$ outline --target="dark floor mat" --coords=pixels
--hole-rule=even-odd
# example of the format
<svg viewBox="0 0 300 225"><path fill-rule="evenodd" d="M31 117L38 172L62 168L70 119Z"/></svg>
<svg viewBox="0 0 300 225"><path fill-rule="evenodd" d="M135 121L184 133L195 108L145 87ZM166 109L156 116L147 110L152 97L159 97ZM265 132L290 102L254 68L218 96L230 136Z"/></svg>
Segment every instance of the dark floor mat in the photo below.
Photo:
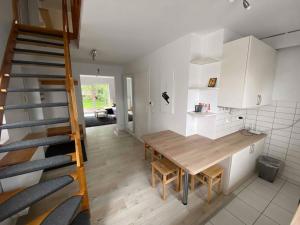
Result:
<svg viewBox="0 0 300 225"><path fill-rule="evenodd" d="M101 126L103 125L116 124L117 121L116 118L109 117L105 117L97 118L92 116L90 117L85 117L85 126L88 127Z"/></svg>

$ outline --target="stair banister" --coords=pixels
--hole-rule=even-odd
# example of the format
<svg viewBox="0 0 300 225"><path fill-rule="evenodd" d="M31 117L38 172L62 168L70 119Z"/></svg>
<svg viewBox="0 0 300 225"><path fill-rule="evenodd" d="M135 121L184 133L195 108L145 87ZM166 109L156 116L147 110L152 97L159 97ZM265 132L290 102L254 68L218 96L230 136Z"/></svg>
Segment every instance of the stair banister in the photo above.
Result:
<svg viewBox="0 0 300 225"><path fill-rule="evenodd" d="M63 27L64 47L65 70L66 76L66 85L69 102L69 108L70 120L73 138L75 142L75 150L77 161L77 171L79 174L79 178L80 190L83 195L83 200L82 209L89 209L89 204L85 174L83 165L83 161L81 141L80 130L78 118L78 114L76 97L74 81L72 74L70 55L69 42L70 42L69 35L69 30L67 4L67 0L62 0Z"/></svg>

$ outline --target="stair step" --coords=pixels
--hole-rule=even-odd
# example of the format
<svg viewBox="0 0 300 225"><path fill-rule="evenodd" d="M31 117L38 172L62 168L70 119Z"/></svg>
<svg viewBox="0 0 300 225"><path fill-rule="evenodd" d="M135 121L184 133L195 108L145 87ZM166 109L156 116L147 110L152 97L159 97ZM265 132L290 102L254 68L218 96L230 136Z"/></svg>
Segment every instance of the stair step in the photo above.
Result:
<svg viewBox="0 0 300 225"><path fill-rule="evenodd" d="M63 32L60 30L59 30L44 28L36 26L22 24L18 24L18 31L22 33L23 32L29 33L33 35L41 35L51 37L58 38L62 39L63 37Z"/></svg>
<svg viewBox="0 0 300 225"><path fill-rule="evenodd" d="M64 88L47 88L33 89L27 88L29 89L18 89L9 88L9 89L5 90L7 89L2 89L1 92L28 92L66 92L66 89Z"/></svg>
<svg viewBox="0 0 300 225"><path fill-rule="evenodd" d="M64 85L66 84L65 80L61 80L63 79L59 80L51 79L52 80L45 79L41 79L39 80L41 85ZM78 85L78 81L76 80L74 80L74 85Z"/></svg>
<svg viewBox="0 0 300 225"><path fill-rule="evenodd" d="M72 225L91 225L89 212L87 211L83 211L79 213L76 217L71 224Z"/></svg>
<svg viewBox="0 0 300 225"><path fill-rule="evenodd" d="M0 129L14 129L19 128L32 127L37 126L50 125L54 124L65 123L69 122L69 118L53 118L51 119L38 120L32 121L22 121L13 123L5 124L0 125Z"/></svg>
<svg viewBox="0 0 300 225"><path fill-rule="evenodd" d="M76 214L81 204L82 196L78 195L76 196L72 196L57 207L47 216L41 224L42 225L69 225Z"/></svg>
<svg viewBox="0 0 300 225"><path fill-rule="evenodd" d="M57 36L58 37L46 34L41 34L35 33L24 31L18 31L18 36L24 37L28 37L42 39L48 39L55 40L63 42L63 37Z"/></svg>
<svg viewBox="0 0 300 225"><path fill-rule="evenodd" d="M64 176L53 179L34 185L19 192L12 197L11 197L0 205L0 222L4 220L26 208L57 191L61 189L74 181L73 177L69 176Z"/></svg>
<svg viewBox="0 0 300 225"><path fill-rule="evenodd" d="M3 107L3 106L1 107L0 105L0 110L7 110L24 109L38 108L55 107L61 107L68 106L68 103L62 102L60 103L49 103L33 104L16 105L7 105Z"/></svg>
<svg viewBox="0 0 300 225"><path fill-rule="evenodd" d="M16 42L22 44L33 45L43 47L48 47L59 48L63 49L64 48L64 44L62 43L53 42L47 41L38 40L26 38L17 37L16 40Z"/></svg>
<svg viewBox="0 0 300 225"><path fill-rule="evenodd" d="M21 54L38 55L42 56L59 57L64 57L64 53L53 52L47 51L34 50L28 49L14 48L14 53L17 54Z"/></svg>
<svg viewBox="0 0 300 225"><path fill-rule="evenodd" d="M65 66L65 64L59 63L54 63L44 62L32 61L16 60L12 60L12 63L16 65L22 65L37 66L54 67L64 68Z"/></svg>
<svg viewBox="0 0 300 225"><path fill-rule="evenodd" d="M67 77L64 75L59 75L43 74L27 74L16 73L9 75L13 78L40 78L53 79L51 78L56 79L64 79Z"/></svg>
<svg viewBox="0 0 300 225"><path fill-rule="evenodd" d="M0 153L12 151L16 151L18 150L31 148L35 147L51 145L58 144L66 143L70 141L70 137L67 135L58 135L60 136L55 136L42 138L34 139L29 140L19 141L12 143L0 146Z"/></svg>
<svg viewBox="0 0 300 225"><path fill-rule="evenodd" d="M19 175L36 171L52 168L66 164L72 162L72 157L67 155L59 155L61 156L56 156L44 159L29 161L6 167L2 169L0 167L0 179L2 179Z"/></svg>

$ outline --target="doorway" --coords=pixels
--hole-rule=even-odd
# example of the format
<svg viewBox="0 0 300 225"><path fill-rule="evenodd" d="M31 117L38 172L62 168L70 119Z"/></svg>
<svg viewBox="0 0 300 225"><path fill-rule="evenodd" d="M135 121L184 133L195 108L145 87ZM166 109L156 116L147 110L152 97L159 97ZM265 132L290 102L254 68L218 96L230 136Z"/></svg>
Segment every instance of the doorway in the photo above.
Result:
<svg viewBox="0 0 300 225"><path fill-rule="evenodd" d="M85 125L87 127L101 126L111 124L117 124L116 111L116 103L115 86L115 82L114 77L106 76L84 75L80 75L83 109L84 113Z"/></svg>
<svg viewBox="0 0 300 225"><path fill-rule="evenodd" d="M134 114L133 95L133 78L131 77L125 77L124 84L125 96L125 122L126 128L129 132L134 133Z"/></svg>

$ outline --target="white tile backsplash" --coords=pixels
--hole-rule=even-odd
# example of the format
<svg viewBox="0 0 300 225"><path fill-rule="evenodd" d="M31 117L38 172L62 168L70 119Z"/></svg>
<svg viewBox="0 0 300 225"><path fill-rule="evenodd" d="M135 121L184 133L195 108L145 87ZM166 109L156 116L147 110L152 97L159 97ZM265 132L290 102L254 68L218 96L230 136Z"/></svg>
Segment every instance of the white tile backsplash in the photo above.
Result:
<svg viewBox="0 0 300 225"><path fill-rule="evenodd" d="M256 126L256 129L268 133L264 152L269 155L284 161L286 166L282 172L282 176L292 181L292 182L300 184L300 122L290 127L295 121L300 119L300 102L284 101L276 101L271 105L267 106L263 106L258 109L247 109L246 112L245 127Z"/></svg>
<svg viewBox="0 0 300 225"><path fill-rule="evenodd" d="M246 114L246 110L234 109L230 111L225 111L221 109L217 112L216 121L216 138L220 138L221 137L240 130L244 128ZM239 119L239 117L243 117L243 119Z"/></svg>

